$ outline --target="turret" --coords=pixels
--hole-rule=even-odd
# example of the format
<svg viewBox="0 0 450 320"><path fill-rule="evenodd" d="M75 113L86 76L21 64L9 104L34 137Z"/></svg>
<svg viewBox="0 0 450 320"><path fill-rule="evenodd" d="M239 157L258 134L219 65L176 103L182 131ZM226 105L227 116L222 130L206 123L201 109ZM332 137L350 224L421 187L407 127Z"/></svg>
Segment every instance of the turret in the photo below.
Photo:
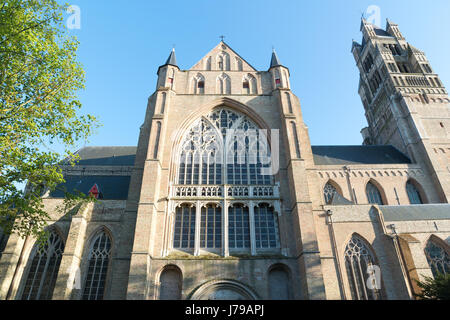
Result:
<svg viewBox="0 0 450 320"><path fill-rule="evenodd" d="M159 67L157 74L158 76L157 89L162 88L168 88L172 90L176 89L175 88L175 79L177 71L180 71L176 61L175 49L172 50L165 64Z"/></svg>
<svg viewBox="0 0 450 320"><path fill-rule="evenodd" d="M273 50L272 55L269 71L272 75L273 83L273 89L290 89L290 85L289 76L290 76L289 69L283 66L280 61L275 51L276 50Z"/></svg>

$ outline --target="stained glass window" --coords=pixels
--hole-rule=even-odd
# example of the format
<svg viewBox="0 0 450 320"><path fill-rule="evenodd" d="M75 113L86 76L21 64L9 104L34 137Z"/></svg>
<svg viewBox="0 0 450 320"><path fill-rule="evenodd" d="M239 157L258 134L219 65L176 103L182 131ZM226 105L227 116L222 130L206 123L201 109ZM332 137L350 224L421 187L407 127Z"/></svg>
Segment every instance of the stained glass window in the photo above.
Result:
<svg viewBox="0 0 450 320"><path fill-rule="evenodd" d="M24 300L50 300L52 297L64 249L64 243L57 233L51 232L46 244L42 246L36 244L30 256L31 265L28 270L21 299Z"/></svg>

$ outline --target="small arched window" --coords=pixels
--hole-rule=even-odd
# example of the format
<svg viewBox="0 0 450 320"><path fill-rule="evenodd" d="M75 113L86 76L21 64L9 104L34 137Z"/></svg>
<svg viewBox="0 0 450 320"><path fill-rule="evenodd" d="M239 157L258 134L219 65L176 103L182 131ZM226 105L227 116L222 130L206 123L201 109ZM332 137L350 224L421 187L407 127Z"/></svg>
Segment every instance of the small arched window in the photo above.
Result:
<svg viewBox="0 0 450 320"><path fill-rule="evenodd" d="M182 282L182 276L181 272L177 267L173 266L169 266L164 269L160 276L160 285L159 300L181 300Z"/></svg>
<svg viewBox="0 0 450 320"><path fill-rule="evenodd" d="M345 255L345 263L348 279L353 300L381 300L381 283L373 283L368 287L369 277L376 282L379 277L375 274L375 259L371 249L360 237L354 235L346 246Z"/></svg>
<svg viewBox="0 0 450 320"><path fill-rule="evenodd" d="M369 182L366 187L366 193L368 201L371 204L375 204L382 205L384 204L382 198L381 194L378 188L371 182Z"/></svg>
<svg viewBox="0 0 450 320"><path fill-rule="evenodd" d="M450 274L450 256L447 250L440 245L438 245L435 241L429 240L425 249L425 253L427 260L432 272L435 277L439 274Z"/></svg>
<svg viewBox="0 0 450 320"><path fill-rule="evenodd" d="M31 263L28 270L21 299L24 300L51 300L52 298L55 285L64 249L64 244L59 235L55 232L51 232L47 242L43 245L36 244L33 249L29 260Z"/></svg>
<svg viewBox="0 0 450 320"><path fill-rule="evenodd" d="M270 300L289 300L289 277L288 273L283 266L276 266L270 270L269 275L269 290Z"/></svg>
<svg viewBox="0 0 450 320"><path fill-rule="evenodd" d="M324 196L325 202L326 204L330 204L333 198L336 193L339 193L337 189L332 184L328 182L325 186L324 189Z"/></svg>
<svg viewBox="0 0 450 320"><path fill-rule="evenodd" d="M406 189L410 203L410 204L414 205L415 204L423 204L423 201L419 191L417 187L410 181L408 181L406 185Z"/></svg>
<svg viewBox="0 0 450 320"><path fill-rule="evenodd" d="M109 236L105 231L101 231L98 235L93 238L89 252L87 274L84 287L82 299L85 300L104 300L106 281L109 269L111 254L111 240Z"/></svg>

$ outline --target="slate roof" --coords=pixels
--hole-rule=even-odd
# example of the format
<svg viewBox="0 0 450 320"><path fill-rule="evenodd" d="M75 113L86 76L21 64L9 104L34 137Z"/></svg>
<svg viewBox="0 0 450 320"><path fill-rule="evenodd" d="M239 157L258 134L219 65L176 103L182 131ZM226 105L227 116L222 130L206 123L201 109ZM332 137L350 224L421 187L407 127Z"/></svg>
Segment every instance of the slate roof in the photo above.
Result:
<svg viewBox="0 0 450 320"><path fill-rule="evenodd" d="M424 205L394 206L380 206L380 210L382 211L385 221L405 221L428 220L445 220L450 219L450 204L426 204Z"/></svg>
<svg viewBox="0 0 450 320"><path fill-rule="evenodd" d="M170 54L165 64L166 65L170 65L177 66L176 56L175 53L175 49L173 49Z"/></svg>
<svg viewBox="0 0 450 320"><path fill-rule="evenodd" d="M132 147L127 146L123 147L86 147L79 150L75 154L79 155L81 159L77 164L79 165L106 166L134 166L136 152L137 148L133 146Z"/></svg>
<svg viewBox="0 0 450 320"><path fill-rule="evenodd" d="M98 185L102 200L127 200L128 192L130 181L130 176L100 175L64 175L66 182L58 186L56 190L51 193L49 197L58 198L63 198L65 191L71 193L78 191L87 195L93 186L96 184ZM137 148L133 146L115 146L111 147L84 147L74 154L79 155L80 159L76 164L80 166L134 166L136 152Z"/></svg>
<svg viewBox="0 0 450 320"><path fill-rule="evenodd" d="M411 162L409 158L392 146L381 146L312 146L312 149L315 165L339 165L362 164L410 164Z"/></svg>
<svg viewBox="0 0 450 320"><path fill-rule="evenodd" d="M71 193L78 191L87 195L91 189L96 183L99 188L100 194L99 200L126 200L128 195L128 190L131 176L65 176L66 183L63 184L57 187L57 189L50 194L50 197L55 198L64 198L64 191Z"/></svg>
<svg viewBox="0 0 450 320"><path fill-rule="evenodd" d="M270 67L271 68L279 66L283 66L282 65L275 51L276 50L273 50L272 55Z"/></svg>

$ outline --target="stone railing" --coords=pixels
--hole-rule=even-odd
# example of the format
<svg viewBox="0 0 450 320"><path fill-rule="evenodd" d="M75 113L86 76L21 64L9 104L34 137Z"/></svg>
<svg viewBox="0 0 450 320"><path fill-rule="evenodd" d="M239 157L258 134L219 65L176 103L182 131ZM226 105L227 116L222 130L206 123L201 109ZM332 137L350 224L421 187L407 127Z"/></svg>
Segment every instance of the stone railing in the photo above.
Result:
<svg viewBox="0 0 450 320"><path fill-rule="evenodd" d="M170 188L170 197L173 198L221 198L226 196L232 198L279 198L279 185L246 185L242 186L220 185L194 185L190 186L184 185L172 185Z"/></svg>

